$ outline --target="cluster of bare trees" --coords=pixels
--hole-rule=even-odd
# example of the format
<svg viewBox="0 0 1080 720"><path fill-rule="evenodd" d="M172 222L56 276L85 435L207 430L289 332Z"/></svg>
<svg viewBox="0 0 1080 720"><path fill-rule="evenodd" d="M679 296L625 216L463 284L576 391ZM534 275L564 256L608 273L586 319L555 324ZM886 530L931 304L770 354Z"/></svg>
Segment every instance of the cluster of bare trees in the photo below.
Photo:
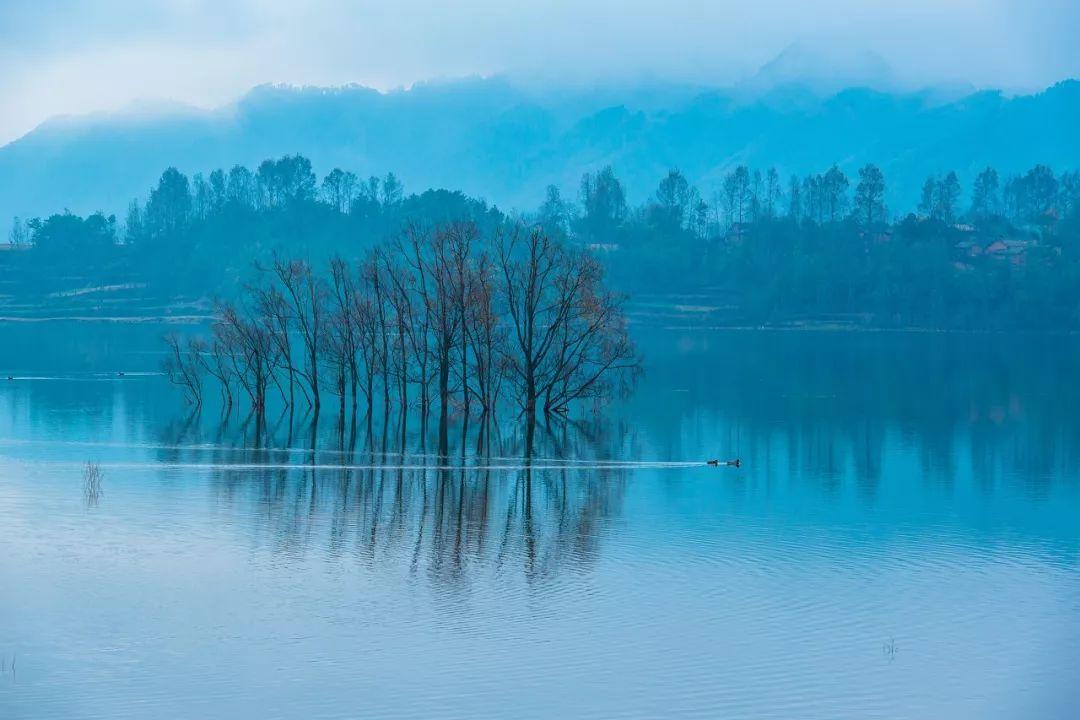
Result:
<svg viewBox="0 0 1080 720"><path fill-rule="evenodd" d="M380 411L387 426L394 411L403 429L409 415L417 416L425 436L434 404L438 407L439 447L445 448L449 416L478 417L485 427L502 405L515 410L526 420L527 443L530 448L537 414L564 414L575 400L607 397L629 386L641 365L628 331L619 296L605 288L601 266L590 254L557 241L538 228L501 231L484 238L473 222L454 222L429 231L410 226L395 240L372 250L355 265L335 257L322 273L306 261L275 259L238 302L220 303L210 339L167 337L169 352L164 369L197 409L202 405L204 379L215 379L226 413L244 398L255 416L262 417L271 401L319 415L325 395L336 399L340 417L364 411L369 424Z"/></svg>

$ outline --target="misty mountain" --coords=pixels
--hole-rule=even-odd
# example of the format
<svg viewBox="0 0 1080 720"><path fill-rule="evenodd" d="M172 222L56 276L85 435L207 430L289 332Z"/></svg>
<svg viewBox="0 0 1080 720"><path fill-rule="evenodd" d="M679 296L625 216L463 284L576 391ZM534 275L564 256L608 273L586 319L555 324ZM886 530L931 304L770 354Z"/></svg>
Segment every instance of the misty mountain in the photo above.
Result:
<svg viewBox="0 0 1080 720"><path fill-rule="evenodd" d="M764 65L753 75L738 84L736 89L753 95L768 91L774 88L789 86L801 86L817 95L833 94L851 87L871 88L877 90L894 90L900 87L890 66L877 54L870 50L844 47L812 47L805 43L797 42L788 46L774 58Z"/></svg>
<svg viewBox="0 0 1080 720"><path fill-rule="evenodd" d="M169 164L188 174L241 163L253 167L264 158L299 152L309 157L321 175L338 165L364 176L394 171L411 191L435 187L458 189L508 208L529 209L538 205L549 182L574 197L581 174L610 163L627 185L631 201L646 198L669 167L678 167L709 197L734 165L776 166L783 176L821 171L836 163L853 178L859 166L874 161L886 172L889 205L895 212L911 210L926 175L956 169L967 188L978 170L990 164L1006 175L1043 162L1059 170L1080 168L1080 82L1066 81L1034 95L1008 97L989 90L952 98L937 91L899 92L856 87L826 93L791 71L783 55L762 71L771 77L754 92L652 84L561 90L535 90L497 78L428 83L387 93L357 86L330 89L261 86L227 107L211 111L175 107L133 108L120 114L54 119L0 149L0 218L41 215L62 210L121 212L133 197L142 197ZM876 75L886 71L875 66L867 71Z"/></svg>

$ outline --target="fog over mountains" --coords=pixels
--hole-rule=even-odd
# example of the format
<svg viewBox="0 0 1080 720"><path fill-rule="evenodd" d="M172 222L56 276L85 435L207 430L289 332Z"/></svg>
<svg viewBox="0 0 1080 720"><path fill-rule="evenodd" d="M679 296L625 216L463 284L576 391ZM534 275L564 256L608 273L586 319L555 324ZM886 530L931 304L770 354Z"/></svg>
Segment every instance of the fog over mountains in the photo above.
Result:
<svg viewBox="0 0 1080 720"><path fill-rule="evenodd" d="M1011 96L995 91L906 90L890 86L886 69L867 57L857 64L865 70L848 76L832 73L828 82L788 71L793 59L782 55L749 80L728 90L654 83L537 90L498 77L422 83L410 89L384 93L358 86L335 88L256 87L232 105L209 111L180 107L138 107L106 115L54 119L0 149L0 222L61 211L121 213L133 197L142 197L169 164L188 174L242 163L253 167L267 157L298 153L308 156L321 176L337 165L363 176L394 171L410 191L436 187L459 189L509 209L529 210L541 203L546 185L553 183L574 197L581 173L611 164L626 184L632 201L646 198L669 167L677 167L708 196L719 187L723 174L736 165L776 166L782 176L821 171L836 163L851 176L866 162L878 163L887 177L889 209L895 213L911 210L926 175L956 169L967 189L979 168L993 164L1004 176L1043 162L1059 170L1080 168L1080 82L1065 81L1036 94Z"/></svg>

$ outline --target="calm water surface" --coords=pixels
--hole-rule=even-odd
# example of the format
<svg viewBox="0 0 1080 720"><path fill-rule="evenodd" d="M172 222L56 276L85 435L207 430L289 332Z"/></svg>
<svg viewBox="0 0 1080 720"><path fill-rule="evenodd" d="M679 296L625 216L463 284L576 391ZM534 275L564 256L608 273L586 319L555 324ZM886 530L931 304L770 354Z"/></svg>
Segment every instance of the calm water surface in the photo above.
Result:
<svg viewBox="0 0 1080 720"><path fill-rule="evenodd" d="M343 427L330 412L318 424L271 420L267 438L235 416L223 424L212 407L192 419L157 370L161 325L59 322L0 326L0 404L0 718L548 718L1075 718L1080 704L1080 521L1080 342L1072 338L873 333L641 330L649 368L635 395L598 420L589 415L545 433L543 457L524 467L517 430L505 422L492 457L477 457L470 438L439 462L414 431L404 441ZM102 467L100 493L87 492L83 468L89 459ZM705 458L741 456L740 470L703 466Z"/></svg>

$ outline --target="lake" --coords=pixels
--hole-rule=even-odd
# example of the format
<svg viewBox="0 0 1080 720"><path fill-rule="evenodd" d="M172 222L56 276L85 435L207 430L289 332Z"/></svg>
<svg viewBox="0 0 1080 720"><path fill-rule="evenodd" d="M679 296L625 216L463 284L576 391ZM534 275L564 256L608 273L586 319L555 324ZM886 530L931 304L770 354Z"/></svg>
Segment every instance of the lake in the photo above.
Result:
<svg viewBox="0 0 1080 720"><path fill-rule="evenodd" d="M594 415L588 408L542 429L543 453L526 463L513 417L501 418L495 450L478 456L468 435L441 460L413 430L404 440L356 429L326 410L314 430L307 419L270 417L260 438L242 416L221 421L214 405L189 418L179 393L160 374L160 323L0 322L0 412L0 717L7 718L1062 718L1077 717L1080 655L1080 339L1067 336L637 328L647 368L633 395ZM737 457L742 467L707 467L706 459ZM86 463L99 467L100 482L86 482Z"/></svg>

